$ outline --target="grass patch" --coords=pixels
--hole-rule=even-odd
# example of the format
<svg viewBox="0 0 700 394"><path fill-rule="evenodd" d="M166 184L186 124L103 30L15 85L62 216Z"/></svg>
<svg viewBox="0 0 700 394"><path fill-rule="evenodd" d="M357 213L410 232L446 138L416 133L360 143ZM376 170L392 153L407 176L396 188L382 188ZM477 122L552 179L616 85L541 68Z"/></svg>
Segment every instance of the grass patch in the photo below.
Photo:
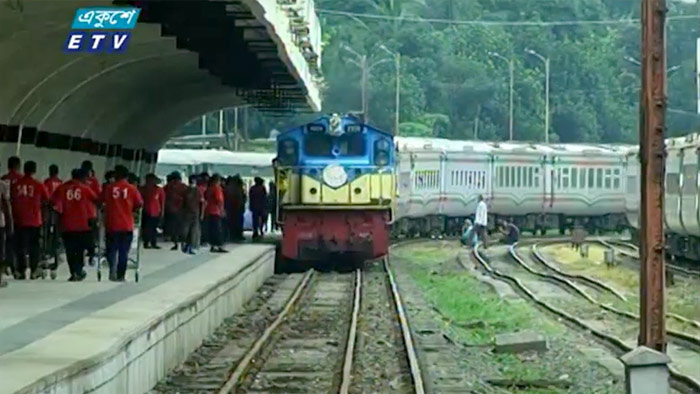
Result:
<svg viewBox="0 0 700 394"><path fill-rule="evenodd" d="M562 378L574 381L587 380L580 371L591 371L591 365L572 348L567 328L546 317L533 306L523 300L503 300L489 286L481 282L459 267L453 259L460 248L455 245L443 245L419 244L401 248L401 266L412 278L428 303L432 304L441 314L444 332L461 343L484 352L490 369L501 378L519 380L556 380ZM550 350L541 354L530 353L516 354L491 354L490 349L497 334L531 330L543 334L548 338ZM581 391L552 388L516 390L518 393L539 394L549 394ZM592 386L603 386L592 389L588 380L585 393L613 393L618 391L601 382L593 383Z"/></svg>

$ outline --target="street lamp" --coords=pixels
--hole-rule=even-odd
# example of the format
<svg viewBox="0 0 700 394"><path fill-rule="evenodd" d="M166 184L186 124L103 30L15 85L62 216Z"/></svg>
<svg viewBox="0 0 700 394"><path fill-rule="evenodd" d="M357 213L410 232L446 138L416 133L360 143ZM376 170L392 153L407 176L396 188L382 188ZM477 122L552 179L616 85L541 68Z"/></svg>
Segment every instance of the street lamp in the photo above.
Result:
<svg viewBox="0 0 700 394"><path fill-rule="evenodd" d="M399 135L400 123L400 62L401 56L399 52L393 52L385 47L383 44L379 47L390 55L394 57L395 63L395 80L396 84L395 93L395 116L394 135L397 136Z"/></svg>
<svg viewBox="0 0 700 394"><path fill-rule="evenodd" d="M390 61L392 59L382 59L370 65L368 63L367 55L361 55L347 45L342 45L342 48L356 56L359 60L347 59L352 63L359 67L361 70L361 80L362 102L362 110L365 119L365 123L369 123L368 94L368 87L369 77L371 69L380 64Z"/></svg>
<svg viewBox="0 0 700 394"><path fill-rule="evenodd" d="M513 59L509 59L495 52L489 52L489 55L503 60L507 62L509 66L509 124L509 141L513 141L513 125L514 121L513 117L514 111L514 63Z"/></svg>
<svg viewBox="0 0 700 394"><path fill-rule="evenodd" d="M531 49L526 49L525 51L526 53L537 57L544 62L545 66L545 79L546 77L545 85L545 99L546 103L545 116L545 143L549 143L549 131L550 115L549 117L550 109L549 111L550 101L549 97L550 95L550 59L543 56Z"/></svg>

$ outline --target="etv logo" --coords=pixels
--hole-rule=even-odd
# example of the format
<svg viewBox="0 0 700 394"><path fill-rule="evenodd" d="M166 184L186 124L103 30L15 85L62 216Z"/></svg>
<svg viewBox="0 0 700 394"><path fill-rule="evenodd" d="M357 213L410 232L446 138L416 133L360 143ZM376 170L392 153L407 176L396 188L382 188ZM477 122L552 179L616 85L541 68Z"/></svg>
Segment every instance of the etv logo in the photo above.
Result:
<svg viewBox="0 0 700 394"><path fill-rule="evenodd" d="M124 52L127 48L131 33L127 31L115 31L111 32L99 31L91 32L74 30L122 30L126 29L130 30L134 28L141 10L133 7L93 7L91 8L81 8L77 10L72 25L72 29L64 45L64 52L89 52L96 53L100 52L117 53Z"/></svg>

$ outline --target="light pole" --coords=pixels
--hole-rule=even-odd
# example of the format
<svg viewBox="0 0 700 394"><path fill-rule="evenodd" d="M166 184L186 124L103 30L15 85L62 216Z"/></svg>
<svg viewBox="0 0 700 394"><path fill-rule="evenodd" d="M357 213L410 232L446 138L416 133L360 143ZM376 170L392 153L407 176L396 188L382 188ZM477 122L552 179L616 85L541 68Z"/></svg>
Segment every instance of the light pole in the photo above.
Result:
<svg viewBox="0 0 700 394"><path fill-rule="evenodd" d="M396 83L395 94L395 114L394 135L397 136L399 135L400 125L400 64L401 56L399 52L393 52L388 49L383 45L379 47L389 54L394 57L395 65L395 79Z"/></svg>
<svg viewBox="0 0 700 394"><path fill-rule="evenodd" d="M549 143L549 138L550 108L549 110L550 102L549 98L550 94L550 59L545 57L534 51L530 49L526 49L525 52L529 54L537 57L544 62L545 66L545 79L546 77L545 86L545 99L546 103L545 116L545 143Z"/></svg>
<svg viewBox="0 0 700 394"><path fill-rule="evenodd" d="M372 68L380 64L390 61L392 59L382 59L368 66L368 60L367 55L361 55L347 45L343 45L342 48L356 56L359 60L348 59L349 61L357 66L361 69L361 79L362 101L362 111L365 119L365 123L369 123L368 91L369 76Z"/></svg>
<svg viewBox="0 0 700 394"><path fill-rule="evenodd" d="M489 52L489 55L499 58L507 62L509 66L509 140L512 141L513 139L514 113L514 59L509 59L495 52Z"/></svg>

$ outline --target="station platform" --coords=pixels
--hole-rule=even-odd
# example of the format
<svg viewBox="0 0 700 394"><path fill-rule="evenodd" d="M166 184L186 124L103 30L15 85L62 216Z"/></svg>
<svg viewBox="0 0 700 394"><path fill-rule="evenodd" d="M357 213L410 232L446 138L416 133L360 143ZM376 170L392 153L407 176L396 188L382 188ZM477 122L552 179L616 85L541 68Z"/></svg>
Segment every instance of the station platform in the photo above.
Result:
<svg viewBox="0 0 700 394"><path fill-rule="evenodd" d="M88 278L83 282L68 282L67 266L62 264L57 280L11 281L8 287L0 290L0 393L110 393L127 394L148 392L168 371L182 363L220 324L225 318L237 312L274 271L274 246L262 244L228 245L229 253L217 254L206 252L193 256L167 250L143 250L141 257L140 283L133 283L133 270L127 271L127 283L97 282L94 268L88 268Z"/></svg>

